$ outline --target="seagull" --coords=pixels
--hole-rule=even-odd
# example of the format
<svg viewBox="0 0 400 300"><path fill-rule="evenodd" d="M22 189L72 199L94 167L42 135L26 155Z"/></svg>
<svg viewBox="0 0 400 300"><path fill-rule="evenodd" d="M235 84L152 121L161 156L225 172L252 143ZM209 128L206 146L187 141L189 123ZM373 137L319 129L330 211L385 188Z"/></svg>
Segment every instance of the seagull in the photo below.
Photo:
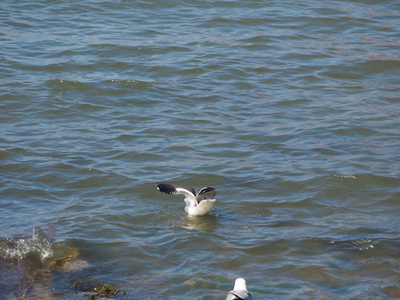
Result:
<svg viewBox="0 0 400 300"><path fill-rule="evenodd" d="M203 215L208 214L215 203L216 199L208 199L205 197L212 198L216 195L216 190L211 187L204 187L199 190L197 195L194 188L179 184L161 183L157 185L157 189L161 192L174 195L183 194L185 197L184 201L186 202L185 212L190 215L195 216L199 216Z"/></svg>
<svg viewBox="0 0 400 300"><path fill-rule="evenodd" d="M241 278L237 278L235 281L234 289L229 292L227 296L226 300L252 300L253 298L250 292L248 292L245 279Z"/></svg>

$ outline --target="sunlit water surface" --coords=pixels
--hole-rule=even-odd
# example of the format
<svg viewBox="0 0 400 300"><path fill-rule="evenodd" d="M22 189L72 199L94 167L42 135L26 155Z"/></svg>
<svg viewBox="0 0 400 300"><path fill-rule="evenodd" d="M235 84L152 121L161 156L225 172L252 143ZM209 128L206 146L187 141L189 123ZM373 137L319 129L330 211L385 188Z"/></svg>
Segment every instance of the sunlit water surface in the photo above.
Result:
<svg viewBox="0 0 400 300"><path fill-rule="evenodd" d="M119 291L116 298L143 299L224 299L237 277L244 277L255 299L292 299L381 298L400 297L400 145L400 30L400 5L395 1L146 1L5 1L1 2L0 101L0 204L0 295L6 299L83 299L105 284ZM211 186L217 189L217 201L210 215L193 219L185 215L183 197L161 194L155 189L159 182L180 183L196 187Z"/></svg>

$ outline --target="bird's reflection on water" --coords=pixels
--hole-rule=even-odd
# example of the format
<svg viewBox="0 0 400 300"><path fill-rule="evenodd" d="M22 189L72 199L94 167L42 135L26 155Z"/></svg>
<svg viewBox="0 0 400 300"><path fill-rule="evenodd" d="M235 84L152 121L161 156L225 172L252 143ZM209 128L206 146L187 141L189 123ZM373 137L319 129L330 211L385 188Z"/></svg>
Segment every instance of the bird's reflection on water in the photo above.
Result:
<svg viewBox="0 0 400 300"><path fill-rule="evenodd" d="M217 217L213 215L198 216L194 216L186 215L188 216L181 217L179 226L182 228L186 229L195 230L206 232L212 232L216 230L219 226L218 218Z"/></svg>

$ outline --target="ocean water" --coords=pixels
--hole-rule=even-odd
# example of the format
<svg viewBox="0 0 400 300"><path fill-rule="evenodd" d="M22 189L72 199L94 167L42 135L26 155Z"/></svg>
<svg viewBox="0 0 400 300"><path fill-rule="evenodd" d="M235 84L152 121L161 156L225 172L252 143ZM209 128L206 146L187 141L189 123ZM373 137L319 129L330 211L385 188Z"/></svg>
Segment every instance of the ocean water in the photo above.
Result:
<svg viewBox="0 0 400 300"><path fill-rule="evenodd" d="M0 127L0 299L86 299L107 284L116 292L116 299L224 299L238 277L244 277L255 299L392 299L400 296L400 5L395 1L194 1L5 1L0 2ZM159 182L179 183L196 187L211 186L217 189L216 203L210 215L195 218L185 215L183 197L159 193L155 188Z"/></svg>

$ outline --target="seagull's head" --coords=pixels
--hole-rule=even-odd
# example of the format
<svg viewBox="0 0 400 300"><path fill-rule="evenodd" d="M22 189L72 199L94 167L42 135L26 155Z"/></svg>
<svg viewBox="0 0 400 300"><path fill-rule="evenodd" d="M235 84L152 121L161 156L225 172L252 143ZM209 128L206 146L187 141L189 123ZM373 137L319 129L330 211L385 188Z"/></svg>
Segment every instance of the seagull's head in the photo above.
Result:
<svg viewBox="0 0 400 300"><path fill-rule="evenodd" d="M240 290L247 291L246 283L245 279L241 278L237 278L235 281L234 290Z"/></svg>

